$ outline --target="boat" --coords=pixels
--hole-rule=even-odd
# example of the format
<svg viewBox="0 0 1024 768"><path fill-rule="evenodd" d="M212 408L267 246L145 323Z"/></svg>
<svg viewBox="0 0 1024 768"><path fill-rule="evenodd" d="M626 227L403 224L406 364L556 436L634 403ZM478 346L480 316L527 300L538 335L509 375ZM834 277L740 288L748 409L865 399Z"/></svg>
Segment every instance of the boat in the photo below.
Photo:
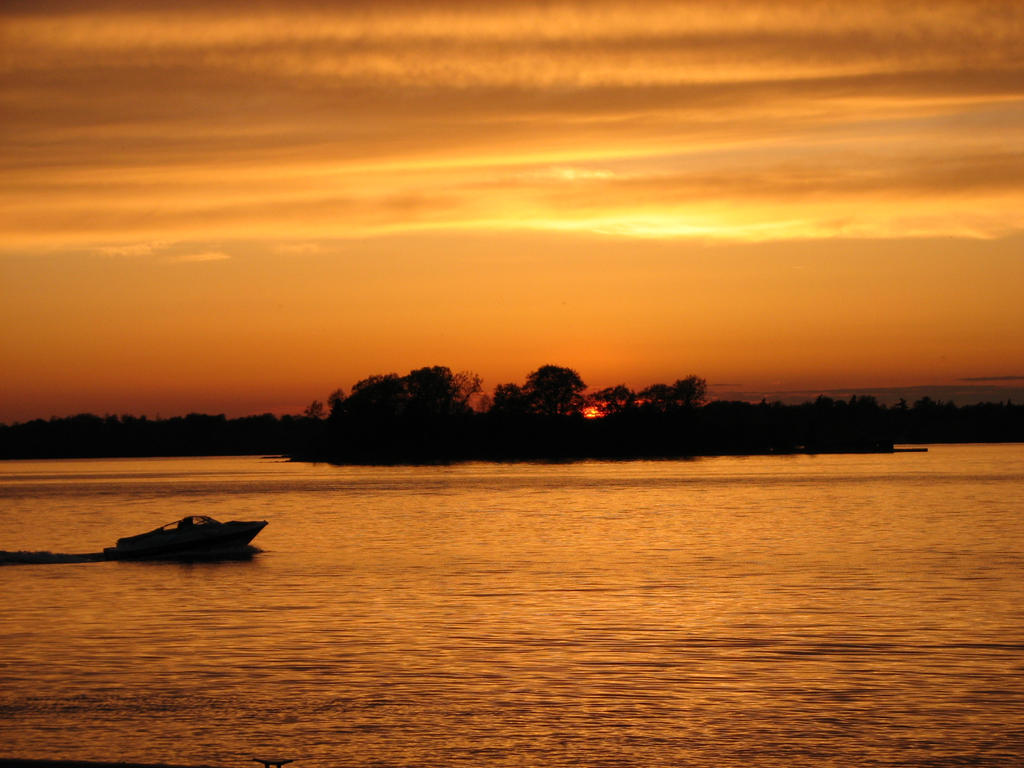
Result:
<svg viewBox="0 0 1024 768"><path fill-rule="evenodd" d="M248 543L267 525L267 521L238 521L220 522L210 517L201 515L191 515L148 532L118 539L116 546L103 549L106 559L166 559L200 557L220 557L252 552Z"/></svg>

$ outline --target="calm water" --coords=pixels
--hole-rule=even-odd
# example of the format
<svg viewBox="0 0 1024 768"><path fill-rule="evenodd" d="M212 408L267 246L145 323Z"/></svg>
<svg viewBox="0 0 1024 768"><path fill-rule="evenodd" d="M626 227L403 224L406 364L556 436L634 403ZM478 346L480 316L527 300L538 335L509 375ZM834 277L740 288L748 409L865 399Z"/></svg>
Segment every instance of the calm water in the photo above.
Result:
<svg viewBox="0 0 1024 768"><path fill-rule="evenodd" d="M1024 751L1024 446L935 446L927 453L868 456L721 458L681 462L467 465L445 468L346 468L235 458L0 463L0 551L96 552L116 539L189 514L271 521L255 543L265 550L250 561L194 564L104 562L0 567L0 756L199 763L241 768L261 753L303 758L297 768L348 766L885 766L1022 765Z"/></svg>

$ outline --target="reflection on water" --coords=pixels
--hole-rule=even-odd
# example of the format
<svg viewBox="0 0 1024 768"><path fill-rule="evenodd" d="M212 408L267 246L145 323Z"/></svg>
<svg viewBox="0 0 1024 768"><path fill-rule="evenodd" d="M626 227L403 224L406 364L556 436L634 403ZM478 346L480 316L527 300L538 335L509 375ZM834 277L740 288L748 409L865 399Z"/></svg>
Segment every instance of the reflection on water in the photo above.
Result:
<svg viewBox="0 0 1024 768"><path fill-rule="evenodd" d="M104 552L88 553L58 553L47 551L0 551L0 565L23 565L42 564L46 565L93 562L100 561L106 559Z"/></svg>
<svg viewBox="0 0 1024 768"><path fill-rule="evenodd" d="M924 454L709 459L689 462L472 465L438 468L341 468L243 459L11 463L0 466L0 550L98 552L118 538L190 514L271 521L258 540L263 551L246 562L185 563L95 562L0 568L5 623L0 645L0 740L8 756L244 765L262 751L303 758L298 768L351 765L600 766L1018 765L1024 750L1024 608L1023 448L1019 446L939 446Z"/></svg>

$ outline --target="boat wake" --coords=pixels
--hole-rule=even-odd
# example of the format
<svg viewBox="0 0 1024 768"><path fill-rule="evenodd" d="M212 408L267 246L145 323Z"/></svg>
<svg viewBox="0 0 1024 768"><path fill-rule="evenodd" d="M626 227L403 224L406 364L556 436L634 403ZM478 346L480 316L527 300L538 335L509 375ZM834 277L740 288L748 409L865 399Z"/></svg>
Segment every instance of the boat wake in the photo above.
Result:
<svg viewBox="0 0 1024 768"><path fill-rule="evenodd" d="M114 557L105 552L71 554L42 551L0 551L0 565L67 564L123 560L141 562L205 562L231 560L247 560L264 550L251 545L245 545L197 552L185 552L144 558Z"/></svg>
<svg viewBox="0 0 1024 768"><path fill-rule="evenodd" d="M107 559L103 552L74 554L64 553L57 553L46 551L0 551L0 565L57 564L95 562Z"/></svg>

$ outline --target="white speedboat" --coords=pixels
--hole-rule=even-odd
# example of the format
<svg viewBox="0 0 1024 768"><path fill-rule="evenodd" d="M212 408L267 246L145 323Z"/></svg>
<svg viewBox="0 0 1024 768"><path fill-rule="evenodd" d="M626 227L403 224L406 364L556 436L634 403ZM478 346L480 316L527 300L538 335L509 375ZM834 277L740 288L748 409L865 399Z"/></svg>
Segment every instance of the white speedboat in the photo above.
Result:
<svg viewBox="0 0 1024 768"><path fill-rule="evenodd" d="M223 556L245 551L250 541L267 525L267 521L232 521L222 523L208 516L192 515L168 524L149 532L119 539L115 547L104 548L104 555L109 559L185 558Z"/></svg>

